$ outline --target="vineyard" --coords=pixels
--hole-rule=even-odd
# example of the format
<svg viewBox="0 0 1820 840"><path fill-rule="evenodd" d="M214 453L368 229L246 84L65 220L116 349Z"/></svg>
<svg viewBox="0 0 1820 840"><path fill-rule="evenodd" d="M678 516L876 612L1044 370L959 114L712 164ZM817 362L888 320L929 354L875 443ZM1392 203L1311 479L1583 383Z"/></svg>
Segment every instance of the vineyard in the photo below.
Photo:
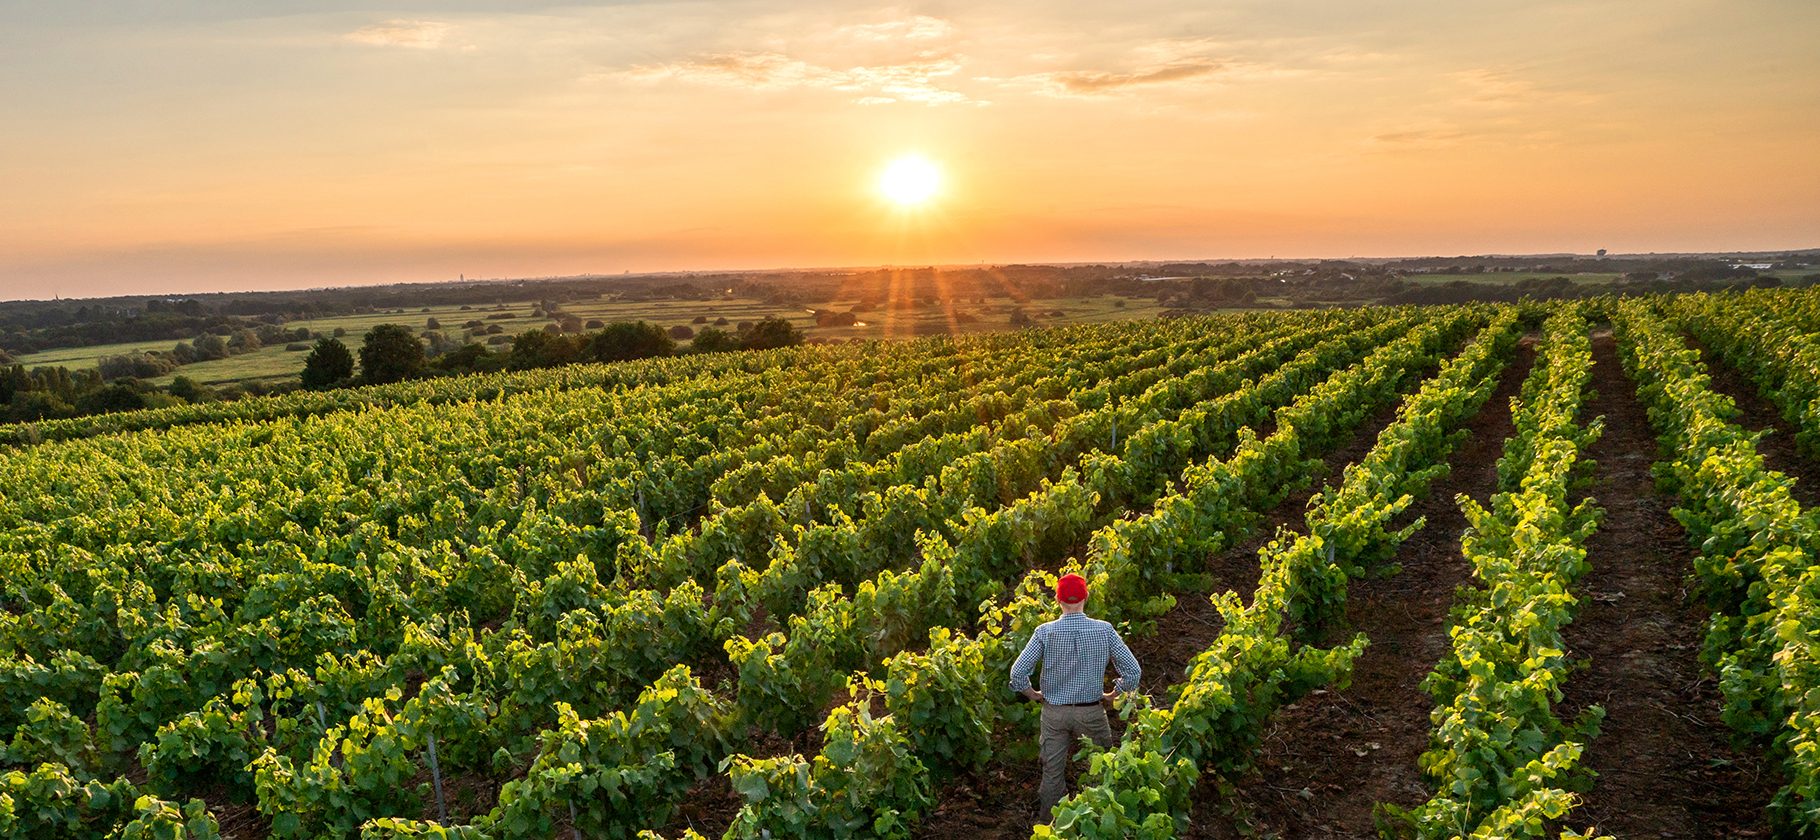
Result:
<svg viewBox="0 0 1820 840"><path fill-rule="evenodd" d="M0 836L43 838L979 838L1820 836L1820 566L1814 476L1820 479L1820 294L1760 292L1537 305L1286 311L593 365L197 405L0 428ZM1145 684L1116 703L1116 749L1087 748L1053 821L1035 814L1037 708L1009 689L1008 669L1038 625L1055 617L1054 581L1070 571L1089 580L1088 614L1116 624L1144 666Z"/></svg>

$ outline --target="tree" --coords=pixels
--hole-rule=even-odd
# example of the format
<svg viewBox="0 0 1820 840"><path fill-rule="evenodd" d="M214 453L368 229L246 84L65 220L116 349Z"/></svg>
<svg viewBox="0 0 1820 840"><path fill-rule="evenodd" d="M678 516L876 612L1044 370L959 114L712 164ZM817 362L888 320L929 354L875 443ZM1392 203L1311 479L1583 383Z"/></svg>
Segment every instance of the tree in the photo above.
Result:
<svg viewBox="0 0 1820 840"><path fill-rule="evenodd" d="M336 339L325 337L318 340L307 359L300 379L304 387L315 389L332 387L337 383L350 378L353 374L354 362L352 354L346 346Z"/></svg>
<svg viewBox="0 0 1820 840"><path fill-rule="evenodd" d="M579 359L584 345L579 337L572 339L547 330L529 330L517 335L513 341L509 356L508 367L521 370L554 367L571 363Z"/></svg>
<svg viewBox="0 0 1820 840"><path fill-rule="evenodd" d="M426 330L441 330L442 326L437 318L432 317L427 319L426 324Z"/></svg>
<svg viewBox="0 0 1820 840"><path fill-rule="evenodd" d="M381 324L366 332L360 355L360 365L363 376L368 383L385 383L401 381L417 374L425 364L424 350L417 337L406 327L394 324Z"/></svg>
<svg viewBox="0 0 1820 840"><path fill-rule="evenodd" d="M507 354L494 354L483 345L474 343L464 345L457 349L444 354L431 363L431 367L446 372L478 372L499 370L507 360Z"/></svg>
<svg viewBox="0 0 1820 840"><path fill-rule="evenodd" d="M135 380L124 380L85 394L76 401L76 410L82 414L100 414L139 410L148 406Z"/></svg>
<svg viewBox="0 0 1820 840"><path fill-rule="evenodd" d="M728 352L740 349L739 339L726 331L714 328L708 326L695 335L691 347L694 352Z"/></svg>
<svg viewBox="0 0 1820 840"><path fill-rule="evenodd" d="M767 319L758 323L741 338L742 349L759 350L799 345L803 342L804 337L788 320L778 319Z"/></svg>
<svg viewBox="0 0 1820 840"><path fill-rule="evenodd" d="M226 342L218 336L204 334L196 338L193 343L193 350L198 361L224 359L229 356Z"/></svg>
<svg viewBox="0 0 1820 840"><path fill-rule="evenodd" d="M228 340L226 345L231 352L240 353L256 350L263 346L263 342L252 329L242 328L235 331Z"/></svg>
<svg viewBox="0 0 1820 840"><path fill-rule="evenodd" d="M594 359L603 362L625 361L660 356L667 356L674 352L675 343L659 326L642 321L632 322L617 322L610 324L592 339L589 352Z"/></svg>
<svg viewBox="0 0 1820 840"><path fill-rule="evenodd" d="M169 387L169 394L192 404L212 401L217 398L213 390L186 376L178 375ZM346 353L345 347L342 352ZM351 356L349 360L351 366Z"/></svg>

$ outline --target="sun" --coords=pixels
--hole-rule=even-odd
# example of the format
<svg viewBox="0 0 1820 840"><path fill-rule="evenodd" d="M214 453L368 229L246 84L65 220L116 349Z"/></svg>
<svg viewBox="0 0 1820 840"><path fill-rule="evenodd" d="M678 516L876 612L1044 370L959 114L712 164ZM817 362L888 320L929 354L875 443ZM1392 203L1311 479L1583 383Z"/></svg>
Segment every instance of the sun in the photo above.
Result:
<svg viewBox="0 0 1820 840"><path fill-rule="evenodd" d="M939 172L933 164L918 156L906 156L893 161L884 172L879 183L880 190L891 199L906 205L919 203L929 198L936 192L940 182Z"/></svg>

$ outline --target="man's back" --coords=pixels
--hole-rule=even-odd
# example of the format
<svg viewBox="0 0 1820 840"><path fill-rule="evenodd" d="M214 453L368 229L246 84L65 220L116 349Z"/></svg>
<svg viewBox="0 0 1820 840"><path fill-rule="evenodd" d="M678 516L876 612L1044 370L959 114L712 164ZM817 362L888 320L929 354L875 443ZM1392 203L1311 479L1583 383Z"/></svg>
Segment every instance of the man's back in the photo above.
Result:
<svg viewBox="0 0 1820 840"><path fill-rule="evenodd" d="M1018 689L1018 675L1027 676L1039 658L1042 664L1041 683L1045 703L1064 705L1099 701L1103 695L1104 675L1108 663L1115 665L1121 677L1114 685L1120 691L1135 689L1142 671L1128 648L1110 623L1073 611L1036 628L1031 642L1019 657L1012 670L1014 691Z"/></svg>

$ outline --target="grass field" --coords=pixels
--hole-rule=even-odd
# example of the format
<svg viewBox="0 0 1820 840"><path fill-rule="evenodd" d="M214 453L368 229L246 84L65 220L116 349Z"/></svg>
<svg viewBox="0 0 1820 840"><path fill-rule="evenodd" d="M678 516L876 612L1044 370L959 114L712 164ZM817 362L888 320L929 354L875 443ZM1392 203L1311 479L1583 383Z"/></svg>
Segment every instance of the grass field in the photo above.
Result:
<svg viewBox="0 0 1820 840"><path fill-rule="evenodd" d="M1035 300L1022 305L1002 298L958 305L955 311L977 319L970 322L950 316L942 307L921 307L905 310L881 309L857 315L861 324L847 327L816 327L813 313L802 307L776 305L755 299L735 298L700 301L581 301L565 304L565 312L586 321L646 321L668 329L680 325L699 331L721 317L730 322L721 329L734 330L739 322L775 317L789 320L809 337L837 341L911 338L939 334L980 334L1018 329L1009 322L1013 311L1021 307L1031 318L1031 325L1056 326L1156 317L1162 310L1152 299L1127 299L1105 296ZM535 303L524 301L497 306L468 309L451 306L293 321L284 324L288 329L307 328L313 334L332 335L337 328L345 332L342 340L356 351L363 334L379 324L404 324L423 334L433 317L451 338L465 334L464 323L476 320L501 327L506 337L553 323L550 319L530 317ZM166 387L180 374L207 385L285 380L298 376L307 355L277 344L249 353L184 366L171 375L150 381ZM125 353L168 350L178 342L172 340L49 350L18 359L28 367L61 366L74 370L96 368L102 358ZM847 311L859 301L845 300L820 305L824 309ZM515 314L514 319L490 320L488 315ZM708 324L693 324L696 317L706 317Z"/></svg>
<svg viewBox="0 0 1820 840"><path fill-rule="evenodd" d="M1614 273L1509 272L1493 272L1480 274L1414 274L1404 277L1406 281L1422 285L1444 285L1451 282L1460 281L1490 285L1512 285L1530 279L1547 279L1564 275L1578 285L1602 284L1616 282L1621 275Z"/></svg>

